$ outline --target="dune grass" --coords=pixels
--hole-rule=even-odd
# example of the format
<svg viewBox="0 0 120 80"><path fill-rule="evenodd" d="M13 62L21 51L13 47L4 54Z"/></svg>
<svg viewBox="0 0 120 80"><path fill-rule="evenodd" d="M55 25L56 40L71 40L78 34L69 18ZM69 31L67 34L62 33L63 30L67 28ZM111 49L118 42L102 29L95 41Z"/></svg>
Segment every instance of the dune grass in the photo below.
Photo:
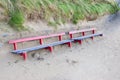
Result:
<svg viewBox="0 0 120 80"><path fill-rule="evenodd" d="M49 23L59 24L67 22L74 22L72 23L76 24L81 20L88 18L91 16L98 15L96 16L101 16L105 14L112 13L112 14L119 10L118 6L117 5L114 1L110 2L102 0L95 1L93 0L1 0L0 2L0 6L6 10L5 14L6 13L7 13L10 19L9 20L9 24L15 28L18 29L23 29L24 26L23 25L25 21L26 20L27 20L29 16L32 17L36 17L34 16L41 18L39 19L43 19Z"/></svg>

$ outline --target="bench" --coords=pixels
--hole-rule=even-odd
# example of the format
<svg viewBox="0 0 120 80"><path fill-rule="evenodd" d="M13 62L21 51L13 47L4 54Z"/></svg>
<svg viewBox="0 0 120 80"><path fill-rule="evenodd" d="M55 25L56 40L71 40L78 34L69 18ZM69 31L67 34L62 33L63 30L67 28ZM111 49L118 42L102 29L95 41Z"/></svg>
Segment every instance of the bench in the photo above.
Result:
<svg viewBox="0 0 120 80"><path fill-rule="evenodd" d="M63 44L68 44L70 48L71 46L71 41L73 40L62 40L62 36L66 34L63 32L64 33L54 34L53 34L45 36L41 36L28 38L24 38L16 40L13 40L9 41L9 44L13 44L14 50L13 52L12 50L12 53L17 54L19 54L23 56L24 60L28 59L27 58L27 52L29 52L35 50L46 48L48 48L52 53L53 49L53 46ZM30 41L34 41L32 40L39 40L40 44L39 46L29 48L18 50L18 48L17 43ZM58 40L60 41L56 42L55 42L51 44L52 43L48 44L44 44L43 46L43 39L47 38L51 38L52 37L58 37Z"/></svg>
<svg viewBox="0 0 120 80"><path fill-rule="evenodd" d="M70 38L67 40L63 40L62 37L68 33L62 32L64 33L54 34L53 34L45 36L41 36L28 38L25 38L14 40L9 41L10 44L13 44L14 49L15 50L11 52L14 54L18 54L22 56L25 61L27 58L27 53L35 50L44 49L49 49L51 53L53 51L53 47L58 45L65 44L67 44L70 48L72 45L70 44L74 41L78 41L81 45L82 40L89 38L92 38L96 36L102 36L102 34L95 34L95 30L97 29L93 28L90 28L92 29L80 30L76 31L72 31L68 32L70 34L68 34ZM40 45L33 47L22 49L18 49L17 43L23 42L34 41L35 40L39 40ZM60 41L50 43L48 44L43 44L43 39L50 38L52 37L58 37L58 40ZM73 34L75 34L76 33L82 33L82 36L80 37L73 38ZM84 33L90 31L92 31L92 34L88 35L84 35L86 34Z"/></svg>
<svg viewBox="0 0 120 80"><path fill-rule="evenodd" d="M12 51L13 54L19 54L23 56L24 60L28 59L27 58L27 52L31 52L32 51L41 49L46 48L47 50L47 47L50 51L51 53L53 50L53 46L56 46L62 44L68 44L69 47L71 47L71 42L74 40L65 40L61 41L55 42L49 44L45 44L33 47L24 49L16 50Z"/></svg>

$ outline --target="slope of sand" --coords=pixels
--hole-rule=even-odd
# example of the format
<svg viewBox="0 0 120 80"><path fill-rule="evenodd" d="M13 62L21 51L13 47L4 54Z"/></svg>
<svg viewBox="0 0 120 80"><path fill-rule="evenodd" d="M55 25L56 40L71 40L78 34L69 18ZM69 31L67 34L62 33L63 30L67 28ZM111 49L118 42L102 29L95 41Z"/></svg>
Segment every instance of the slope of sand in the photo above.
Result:
<svg viewBox="0 0 120 80"><path fill-rule="evenodd" d="M7 43L8 39L12 39L18 37L16 36L14 37L15 32L7 30L8 34L9 33L9 36L14 36L11 38L6 38L8 35L3 35L0 41L3 45L2 46L0 49L0 80L120 80L120 48L120 22L119 24L120 19L120 15L118 14L116 18L112 18L111 22L108 21L108 16L104 18L100 19L99 19L96 21L82 24L80 24L84 26L85 25L93 26L98 28L98 30L104 33L104 37L98 37L93 40L95 41L89 40L85 40L82 45L76 44L78 43L73 43L73 47L71 49L66 46L57 46L52 54L46 50L33 52L28 55L28 60L24 62L20 56L11 54L10 51L12 50L12 46L8 44ZM33 55L31 54L35 53L37 54ZM2 41L3 36L4 36L4 39ZM33 59L32 55L33 56L35 57ZM35 35L37 34L33 34L33 36ZM0 33L3 34L2 32ZM28 33L23 33L26 34Z"/></svg>

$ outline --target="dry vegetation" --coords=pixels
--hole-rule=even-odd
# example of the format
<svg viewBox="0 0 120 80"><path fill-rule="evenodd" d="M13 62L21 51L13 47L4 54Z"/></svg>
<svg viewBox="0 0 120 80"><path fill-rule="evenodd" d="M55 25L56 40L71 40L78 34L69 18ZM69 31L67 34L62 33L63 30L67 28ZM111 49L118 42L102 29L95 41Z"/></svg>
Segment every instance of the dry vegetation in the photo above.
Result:
<svg viewBox="0 0 120 80"><path fill-rule="evenodd" d="M32 19L32 20L36 19L40 19L44 20L49 23L47 24L54 25L59 24L67 22L73 22L75 24L79 22L79 20L83 20L84 19L89 20L93 20L97 18L97 16L101 16L105 14L112 13L116 13L114 12L118 11L118 7L114 1L108 0L109 1L103 0L0 0L0 9L3 9L1 13L0 14L1 15L8 16L4 19L7 20L10 25L15 28L19 30L23 29L24 28L23 23L26 21L24 20Z"/></svg>

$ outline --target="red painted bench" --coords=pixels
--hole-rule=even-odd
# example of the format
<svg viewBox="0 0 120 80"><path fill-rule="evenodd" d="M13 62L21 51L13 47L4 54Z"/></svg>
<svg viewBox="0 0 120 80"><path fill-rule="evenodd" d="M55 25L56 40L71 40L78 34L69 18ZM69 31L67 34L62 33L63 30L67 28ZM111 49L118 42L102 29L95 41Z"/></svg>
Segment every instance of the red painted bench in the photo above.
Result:
<svg viewBox="0 0 120 80"><path fill-rule="evenodd" d="M66 35L66 33L65 32L57 34L53 34L45 36L41 36L28 38L25 38L14 40L9 41L10 44L13 44L14 50L13 52L12 50L12 53L17 54L19 54L23 56L24 60L26 60L27 56L27 52L29 52L35 50L46 48L50 50L52 53L53 49L53 45L54 46L62 44L68 44L69 47L71 47L71 42L76 41L80 42L81 45L81 40L88 38L92 38L93 40L93 37L97 36L101 36L102 34L88 35L88 36L84 34L87 32L91 31L92 33L90 34L94 34L96 29L94 28L90 28L92 29L79 30L67 32L69 33L70 39L66 40L62 40L62 36ZM24 49L18 49L17 44L17 43L30 41L34 41L35 40L39 40L40 43L41 44L37 46ZM51 38L52 37L58 37L58 40L60 41L49 43L51 44L43 44L43 39L47 38ZM73 34L77 34L75 33L81 33L83 34L81 35L85 37L78 36L80 37L74 38L73 39Z"/></svg>
<svg viewBox="0 0 120 80"><path fill-rule="evenodd" d="M28 38L25 38L14 40L9 41L9 44L13 44L14 50L15 51L16 50L17 52L18 48L17 43L30 41L39 40L41 46L43 43L43 39L48 38L54 37L58 37L58 40L61 41L62 41L62 36L66 34L63 32L64 33L54 34L53 34L45 36L41 36ZM23 53L22 54L23 58L26 59L27 57L27 53L25 52ZM47 47L52 53L53 48L49 46L48 48L47 46L42 48L46 48ZM65 42L68 43L68 44L71 48L71 44L69 42Z"/></svg>
<svg viewBox="0 0 120 80"><path fill-rule="evenodd" d="M70 39L73 39L73 35L79 33L83 34L81 35L83 36L87 35L84 33L88 32L92 32L92 34L95 34L96 28L90 28L90 29L78 30L70 31L69 33ZM79 42L80 45L82 42L82 40L77 40L77 42ZM93 41L93 37L91 37L92 39Z"/></svg>

